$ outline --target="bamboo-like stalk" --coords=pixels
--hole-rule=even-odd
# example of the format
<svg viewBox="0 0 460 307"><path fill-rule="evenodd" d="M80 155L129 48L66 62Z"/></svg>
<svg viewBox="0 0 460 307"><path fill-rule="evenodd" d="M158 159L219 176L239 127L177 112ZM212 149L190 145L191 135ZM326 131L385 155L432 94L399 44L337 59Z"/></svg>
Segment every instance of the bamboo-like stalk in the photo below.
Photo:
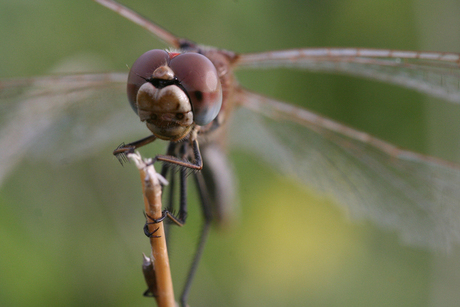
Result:
<svg viewBox="0 0 460 307"><path fill-rule="evenodd" d="M176 307L174 295L168 255L163 222L148 225L148 232L154 234L150 237L151 251L152 257L151 261L153 266L149 268L145 265L146 257L144 257L144 262L143 267L145 275L151 275L145 279L155 276L155 281L146 280L149 288L148 290L154 294L159 307ZM155 219L159 219L162 215L162 204L161 199L162 189L160 184L160 180L166 182L162 176L156 173L153 165L149 163L149 160L143 160L139 153L134 154L129 154L128 157L134 161L140 173L144 197L145 211L147 215ZM154 271L145 273L145 269ZM153 283L155 289L151 289ZM148 222L152 222L148 217Z"/></svg>

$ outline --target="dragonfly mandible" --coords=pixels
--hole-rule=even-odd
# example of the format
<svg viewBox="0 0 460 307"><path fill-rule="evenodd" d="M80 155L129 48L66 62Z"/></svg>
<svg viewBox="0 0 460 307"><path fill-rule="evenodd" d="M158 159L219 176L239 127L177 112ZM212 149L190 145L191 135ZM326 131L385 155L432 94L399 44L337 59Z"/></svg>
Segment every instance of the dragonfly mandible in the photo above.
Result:
<svg viewBox="0 0 460 307"><path fill-rule="evenodd" d="M385 159L384 156L382 161L382 156L380 156L381 152L379 151L375 152L371 151L370 152L366 151L370 147L365 141L363 146L359 145L357 146L352 142L348 139L349 135L345 135L345 138L342 138L336 135L337 131L333 130L331 131L333 132L324 133L330 138L325 137L324 139L322 135L321 138L317 139L313 136L309 135L308 137L309 143L313 144L317 147L313 153L306 153L301 151L299 152L295 152L295 150L300 150L297 148L294 150L294 156L290 157L286 155L292 154L291 155L293 154L290 150L284 151L280 151L275 153L274 152L272 157L269 156L268 159L272 159L274 160L269 160L271 165L275 166L275 167L279 165L280 166L284 167L284 171L294 173L294 176L296 176L300 177L305 176L306 173L298 174L295 173L301 168L297 169L294 167L292 167L292 163L286 163L285 159L286 160L290 160L292 157L292 160L299 161L299 155L301 156L305 153L304 157L305 156L311 157L314 160L313 165L315 165L315 162L318 167L318 168L331 166L331 162L337 161L337 163L350 163L352 166L354 162L351 163L346 161L344 162L340 160L340 156L341 154L338 155L339 159L337 160L332 160L328 157L325 158L327 158L325 162L321 161L321 157L316 153L321 149L325 149L326 152L330 152L332 153L337 152L337 147L333 147L338 145L339 150L340 150L340 146L345 144L345 148L349 147L348 148L350 156L357 155L362 157L362 153L367 153L370 157L366 162L366 160L363 162L359 159L360 163L369 163L366 165L370 165L372 166L370 170L372 172L377 173L381 173L385 176L387 170L384 168L379 168L381 167L380 163L385 160L385 164L389 161L390 165L391 165L395 166L396 170L401 170L401 164L398 164L399 159L394 159L393 155L391 159ZM301 119L297 119L301 124L306 125L306 123L302 122L303 118L300 113L294 114L300 109L294 109L294 111L290 111L286 106L281 107L281 109L277 108L278 105L276 103L272 104L270 104L270 100L267 101L265 101L265 106L269 106L272 108L266 108L260 107L256 104L252 106L252 107L257 109L250 110L247 112L242 109L243 111L236 115L238 115L239 116L235 116L235 120L238 120L238 118L242 118L246 120L246 122L252 122L254 125L254 127L250 129L246 128L246 129L242 134L244 136L246 131L247 132L251 132L255 133L255 137L251 135L247 135L248 139L252 140L252 146L251 150L256 150L261 149L262 151L263 147L261 146L265 146L269 148L277 148L277 151L280 147L279 146L275 146L272 144L278 144L279 140L283 138L275 138L275 140L270 143L270 141L264 141L264 143L260 144L259 144L253 140L257 140L257 136L265 135L263 132L267 130L259 130L260 119L257 115L254 121L254 110L259 112L260 113L265 116L274 116L275 112L277 113L284 110L284 114L283 114L282 118L276 118L277 120L281 120L283 121L287 119L289 120L280 127L284 127L284 129L276 129L277 133L282 134L284 138L285 137L289 136L294 139L292 140L300 139L303 143L306 138L304 134L305 130L301 129L299 136L297 136L290 131L296 131L297 127L291 127L294 129L286 129L286 125L285 124L291 120L292 120L292 115L297 115L302 118ZM446 230L443 228L439 230L438 237L435 237L431 239L431 241L426 242L426 238L423 233L418 232L420 235L420 237L414 237L410 236L410 232L411 230L405 229L403 227L407 225L400 225L405 223L403 222L405 221L391 221L395 223L396 224L387 225L388 221L384 219L382 219L382 212L375 212L375 207L371 207L361 206L361 204L366 201L360 198L361 197L355 198L354 194L350 194L352 195L350 199L343 198L342 201L344 201L347 206L347 202L357 207L350 207L349 209L352 213L356 212L353 210L355 210L364 216L373 220L378 223L382 223L384 227L392 228L396 228L408 242L413 244L420 245L430 246L431 245L435 245L439 244L443 247L450 244L452 242L449 242L448 237L444 237L445 233ZM376 59L374 62L370 62L370 64L380 66L384 65L382 66L386 67L382 71L378 71L380 70L375 71L371 69L370 71L365 71L360 70L359 63L356 64L359 64L355 67L352 65L343 65L343 67L340 66L344 63L340 63L340 61L332 60L331 63L323 62L319 64L314 62L312 63L304 63L304 64L307 68L310 64L310 68L315 69L328 69L337 70L344 69L346 73L346 71L353 71L353 69L356 69L356 74L369 75L375 74L377 75L380 73L384 76L381 78L386 78L385 72L391 75L393 75L394 74L392 65L393 65L391 61L386 64L390 64L387 68L385 65L385 61L379 63ZM413 82L413 78L421 77L422 79L426 76L428 81L431 78L437 83L441 84L441 88L440 93L443 94L443 88L445 88L445 84L442 82L446 82L447 86L452 86L454 94L455 96L455 89L457 85L455 85L455 73L455 69L449 66L446 66L447 70L451 72L446 73L444 72L446 71L441 71L441 73L441 77L437 77L435 76L438 76L434 74L432 75L430 74L431 72L429 68L427 69L429 70L423 73L425 75L417 75L418 73L418 67L414 70L415 74L408 77L409 81L409 82L405 85L411 87L410 83L414 82L415 87L422 87L421 90L423 90L423 81L422 83L418 83L417 81ZM315 180L318 180L318 182L313 182L313 186L317 188L322 189L328 191L331 187L330 188L331 183L330 182L329 183L327 178L323 179L324 176L336 176L334 179L341 178L346 177L342 175L345 173L348 173L348 169L340 171L339 174L332 175L332 172L328 173L322 174L322 172L317 169L307 169L307 171L312 172L308 174L314 174L315 176L307 176L308 181L309 180L313 180L312 178L314 177ZM89 82L84 84L84 86L88 85L92 86L93 85L100 85L100 87L103 87L105 83L104 79L100 79L103 78L101 77L109 79L116 82L120 82L124 81L124 76L121 77L121 79L118 75L112 74L114 75L105 75L103 76L101 75L92 80L90 79L86 79L86 81L84 76L81 76L73 80L70 76L68 80L73 82L76 80L81 80L81 86L85 82ZM385 201L375 201L375 199L371 196L372 194L366 195L367 191L364 196L373 198L374 199L376 208L380 206L386 210L390 212L392 212L396 210L396 204L393 204L395 207L385 207ZM400 83L404 86L404 75L406 74L410 74L411 70L407 71L404 71L402 76L401 79L396 78L394 82ZM413 64L413 65L417 65L416 63L414 64L409 60L403 60L404 56L405 55L401 55L397 58L409 66ZM427 197L425 194L421 196L413 195L414 199L420 199L424 200L425 195L427 199L431 196L430 191L424 191L429 194L428 195ZM62 89L66 96L70 101L74 98L68 96L69 91L73 91L71 89L67 88L64 86ZM438 160L435 159L433 160L428 159L428 163L422 162L422 165L432 165L429 163L434 162L433 166L434 165L439 165ZM352 177L355 178L352 180L358 180L355 182L364 182L360 180L366 176L362 177L360 176L363 176L358 173L356 173L356 177ZM449 85L450 80L449 77L442 79L445 77L442 77L443 76L449 76L449 73L453 73L454 78L451 80L454 80L454 83L453 83ZM62 115L60 113L59 115L60 108L57 104L56 107L56 114L52 114L57 118L58 118ZM417 159L421 156L415 156L408 155L407 158L411 159L412 163L416 163L412 161L417 161ZM433 225L438 225L439 220L446 222L446 219L442 217L436 216L440 219L438 220L433 221ZM323 123L329 127L333 129L334 128L334 124L332 122L328 122L323 120ZM428 91L429 94L437 95L439 91L435 89L433 92L429 92L433 89L430 88ZM349 182L348 185L352 187L354 190L357 185L359 189L356 189L358 191L360 188L358 184L354 184ZM389 175L391 177L384 178L383 182L387 182L392 180L388 180L388 178L395 178L393 177L392 176L390 172ZM413 182L406 183L404 181L403 184L408 184L410 189L412 183L413 184L417 184L416 180ZM290 142L289 140L289 145L295 145L300 143L291 140ZM271 127L275 127L278 123L278 121L275 121L271 122ZM240 139L235 141L240 141L246 144L245 146L247 146L248 140L244 140ZM337 189L336 193L345 193L345 195L349 195L347 193L343 191L339 189ZM75 82L73 86L77 87L75 88L74 89L76 93L79 85L79 84ZM349 53L345 56L349 57L356 57L356 52L354 55ZM445 227L448 228L453 233L455 233L455 228L450 227L450 224L449 227ZM415 225L410 225L413 230L416 232L417 228L413 226L417 226L417 224ZM14 152L21 151L16 148L12 148L10 149ZM363 55L362 63L360 63L365 65L366 60ZM435 182L437 183L441 183L442 185L442 176L440 179ZM364 141L364 139L368 138L368 135L361 135ZM290 58L295 60L295 55L290 54ZM44 84L44 88L48 89L49 87L50 86L45 83ZM321 134L321 131L314 131L315 129L314 128L312 133L317 133ZM395 185L399 185L399 181L396 181L391 184ZM448 183L453 185L454 188L455 186L455 181L452 181ZM389 190L384 190L378 195L384 194ZM51 78L50 80L52 85L52 82L56 84L57 82ZM263 153L267 153L266 149L259 155L263 157ZM442 203L443 204L447 203L445 199L441 199ZM241 61L242 65L248 65L247 62L246 62ZM62 106L62 110L67 110L67 106ZM445 238L446 240L445 242L441 240L442 241L438 240L441 238ZM341 199L342 194L338 194L340 195L335 197ZM40 114L41 110L39 109L35 111L39 114ZM366 181L366 185L373 186L372 183L367 183ZM423 173L423 168L419 171L422 172L421 175L425 175ZM42 78L41 82L46 82L46 80ZM450 192L449 188L443 190L446 191ZM371 217L374 212L376 215L375 217ZM61 79L58 80L64 81L64 85L65 84L65 80L61 78ZM422 228L425 227L429 227L425 224L424 224ZM46 93L46 89L43 93L44 97ZM88 95L92 95L93 94L88 91ZM446 98L450 99L454 99L456 98L448 97ZM345 130L341 128L337 130L345 131ZM266 123L266 119L265 118L262 122ZM266 63L272 65L277 63ZM85 98L81 95L79 99ZM251 107L251 105L249 104L248 103L247 107ZM239 124L235 124L236 127L240 126ZM17 81L20 82L16 84L19 84L24 81ZM394 150L391 147L389 151L390 151ZM448 207L444 207L440 209L445 209ZM342 51L346 51L345 49L341 49ZM450 91L448 96L452 94ZM352 135L354 132L350 130ZM352 49L351 48L348 52L352 51ZM323 57L325 54L328 55L326 54L328 53L323 53ZM435 62L439 61L439 59L434 61ZM322 64L324 64L324 67L321 67ZM22 127L26 130L27 127ZM22 158L19 155L18 159ZM236 134L240 134L242 133L235 133L236 136ZM319 185L320 186L315 186L315 184ZM417 60L413 61L417 63ZM374 77L378 79L378 76ZM253 95L252 98L256 98ZM94 114L97 114L96 110ZM21 123L23 122L19 121L17 122ZM452 197L453 200L456 197ZM425 159L424 155L422 158ZM404 162L402 164L404 167ZM441 162L441 166L442 164L444 162ZM441 226L446 226L447 225L443 225ZM371 54L367 54L368 56ZM252 100L250 101L254 101L256 100ZM317 121L316 124L312 124L317 125ZM280 157L282 157L281 159L280 161ZM304 169L302 168L302 170L306 170ZM449 179L453 179L451 178L449 177ZM333 185L331 186L335 188ZM378 191L375 193L379 193ZM447 197L449 197L448 193ZM391 203L391 201L387 203ZM320 54L317 55L321 56ZM12 160L7 159L10 161ZM385 166L388 165L387 163ZM408 167L410 166L405 165ZM398 68L395 69L398 70ZM382 147L385 148L385 146ZM452 178L455 179L455 177ZM432 233L435 234L435 232ZM59 96L54 96L57 97ZM63 103L65 102L64 100ZM331 143L332 145L329 144ZM376 155L378 156L373 156ZM12 165L7 165L10 166ZM320 181L323 180L325 181ZM364 192L359 192L362 193ZM387 196L389 195L384 195ZM436 246L431 246L434 247Z"/></svg>

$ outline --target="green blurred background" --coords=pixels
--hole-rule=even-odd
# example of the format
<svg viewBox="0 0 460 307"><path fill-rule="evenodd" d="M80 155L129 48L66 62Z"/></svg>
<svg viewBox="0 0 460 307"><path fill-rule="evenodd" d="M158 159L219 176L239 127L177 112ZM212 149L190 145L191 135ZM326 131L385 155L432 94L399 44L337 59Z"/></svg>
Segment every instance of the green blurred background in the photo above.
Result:
<svg viewBox="0 0 460 307"><path fill-rule="evenodd" d="M231 155L239 179L241 204L239 221L234 228L222 233L212 232L191 293L190 306L454 306L458 300L460 258L455 250L447 256L400 245L397 234L380 230L365 221L349 221L345 213L330 200L277 174L259 162L257 158L234 150ZM142 233L143 219L139 177L133 166L121 167L110 153L122 140L103 148L92 158L57 167L44 162L23 162L0 188L0 306L151 306L155 301L141 297L145 287L140 268L142 252L148 252L148 241ZM142 1L124 2L178 35L206 44L243 52L302 47L324 46L420 49L459 52L459 3L455 1L423 0L417 1L378 0L320 1L282 1L202 0ZM110 11L90 1L17 0L0 2L0 77L36 76L58 71L122 71L147 49L166 47L142 29ZM304 106L404 147L458 161L458 109L398 87L347 77L282 70L237 73L241 83L253 90ZM171 246L173 278L178 294L184 279L199 228L200 216L194 192L191 188L191 209L187 226L175 232ZM272 227L280 220L285 220L281 229ZM127 103L126 117L134 116ZM76 67L65 63L84 63Z"/></svg>

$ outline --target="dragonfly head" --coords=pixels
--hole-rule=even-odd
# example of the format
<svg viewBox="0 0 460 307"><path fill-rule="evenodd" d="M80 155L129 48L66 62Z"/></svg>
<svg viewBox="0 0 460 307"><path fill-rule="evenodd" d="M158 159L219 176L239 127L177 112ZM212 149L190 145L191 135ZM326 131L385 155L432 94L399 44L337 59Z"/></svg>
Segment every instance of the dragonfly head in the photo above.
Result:
<svg viewBox="0 0 460 307"><path fill-rule="evenodd" d="M128 96L131 106L152 133L159 138L174 141L180 140L188 134L194 125L204 126L209 123L217 116L222 104L222 91L220 81L215 68L209 59L199 53L171 53L161 50L150 50L142 55L133 65L130 71L128 79Z"/></svg>

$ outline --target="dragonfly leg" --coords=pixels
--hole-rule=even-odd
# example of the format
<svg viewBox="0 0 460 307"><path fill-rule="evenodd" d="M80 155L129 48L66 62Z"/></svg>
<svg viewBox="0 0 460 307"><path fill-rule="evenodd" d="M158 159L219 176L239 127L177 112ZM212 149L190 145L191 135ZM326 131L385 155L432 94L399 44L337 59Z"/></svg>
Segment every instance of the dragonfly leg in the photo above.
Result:
<svg viewBox="0 0 460 307"><path fill-rule="evenodd" d="M186 159L181 159L172 155L158 155L152 160L152 164L156 162L156 161L160 161L172 164L186 168L194 170L202 170L203 166L203 164L201 154L199 148L198 142L196 139L190 142L193 150L194 162L187 161Z"/></svg>
<svg viewBox="0 0 460 307"><path fill-rule="evenodd" d="M168 185L168 198L166 207L170 212L174 212L174 200L176 180L175 181L176 175L171 168L171 165L167 163L163 163L161 171L161 175L168 180L169 184ZM169 246L171 235L170 229L171 223L165 223L164 225L166 237L166 245ZM175 151L176 145L178 143L170 142L169 147L168 145L167 155L173 155ZM168 179L168 175L171 177Z"/></svg>
<svg viewBox="0 0 460 307"><path fill-rule="evenodd" d="M204 249L208 236L212 220L211 206L210 199L206 185L202 173L195 173L194 175L199 195L204 219L200 235L194 257L191 264L180 300L181 306L183 307L187 306L187 302L193 280L197 270L199 262L203 253Z"/></svg>
<svg viewBox="0 0 460 307"><path fill-rule="evenodd" d="M166 217L163 217L159 219L154 219L146 213L144 211L145 218L146 216L146 221L143 228L144 232L145 235L150 238L158 238L161 236L152 235L160 229L158 228L157 228L151 232L149 230L148 225L154 224L158 223L160 219L164 219ZM152 222L148 222L149 219L153 221Z"/></svg>
<svg viewBox="0 0 460 307"><path fill-rule="evenodd" d="M140 140L127 144L122 143L112 152L123 166L123 162L128 162L128 160L126 156L128 153L134 153L134 150L138 148L146 145L156 140L157 138L156 136L152 135L149 136L144 138Z"/></svg>
<svg viewBox="0 0 460 307"><path fill-rule="evenodd" d="M166 155L171 156L172 156L175 154L177 146L177 143L174 142L170 142L167 149ZM171 165L167 163L162 164L162 168L160 174L165 178L167 178L169 171L170 173ZM170 180L170 185L173 181L174 180ZM172 174L172 178L173 176L175 174Z"/></svg>
<svg viewBox="0 0 460 307"><path fill-rule="evenodd" d="M167 217L178 226L184 226L187 216L187 188L186 184L187 174L187 169L197 170L201 170L203 166L201 154L199 149L198 142L195 140L191 142L193 150L193 158L194 162L189 162L186 158L188 154L188 143L181 143L179 149L179 158L173 155L176 150L176 144L168 146L167 155L158 155L152 160L152 164L158 161L166 162L169 164L180 166L180 201L179 212L177 216L171 211L172 200L170 201L170 205L168 209L163 210L161 218L155 219L148 217L153 221L150 223L158 223L162 221ZM162 169L161 173L165 175L169 172L170 165L164 165ZM149 237L149 232L144 230L145 234Z"/></svg>

